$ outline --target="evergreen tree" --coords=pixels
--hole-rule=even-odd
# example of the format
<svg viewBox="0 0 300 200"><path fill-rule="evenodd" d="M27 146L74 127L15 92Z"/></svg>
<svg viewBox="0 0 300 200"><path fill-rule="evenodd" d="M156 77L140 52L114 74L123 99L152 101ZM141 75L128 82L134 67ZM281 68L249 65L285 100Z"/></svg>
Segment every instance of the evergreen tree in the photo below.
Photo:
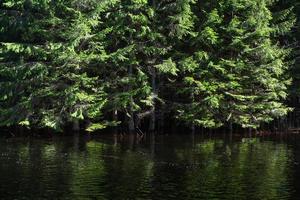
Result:
<svg viewBox="0 0 300 200"><path fill-rule="evenodd" d="M68 123L86 118L90 118L98 121L101 114L101 109L106 101L105 94L102 90L102 86L98 84L97 77L87 73L89 58L89 52L83 51L84 39L89 37L90 29L93 25L94 19L93 12L87 7L89 2L71 1L61 1L53 2L24 0L26 1L8 1L1 3L2 14L1 21L5 28L1 31L1 35L8 35L8 38L2 37L0 54L1 60L1 92L2 96L1 103L1 124L6 126L15 125L21 125L37 127L49 127L58 130ZM92 128L99 127L105 127L103 123L92 126Z"/></svg>
<svg viewBox="0 0 300 200"><path fill-rule="evenodd" d="M292 30L292 32L289 32L289 37L283 37L283 39L285 43L293 48L292 58L294 62L292 63L292 67L290 71L291 77L293 78L293 82L290 88L290 97L292 105L297 107L298 109L299 107L300 93L300 86L299 88L300 82L300 3L297 1L289 1L289 5L293 7L293 13L295 13L296 17L296 21L295 25ZM287 16L293 19L294 16L291 17L291 14Z"/></svg>
<svg viewBox="0 0 300 200"><path fill-rule="evenodd" d="M198 50L188 56L178 63L185 74L183 81L186 86L184 92L193 93L193 101L181 109L179 117L187 121L201 126L210 127L216 127L228 122L238 124L244 127L256 127L263 122L269 122L277 117L283 116L290 110L282 103L287 95L287 86L290 81L284 76L288 67L284 64L284 59L289 51L280 47L277 43L273 42L271 34L274 31L271 25L272 15L269 9L271 2L265 1L235 1L220 1L215 5L209 3L208 9L203 11L206 16L205 21L199 25L198 34L194 40L193 48ZM201 6L200 2L197 6Z"/></svg>
<svg viewBox="0 0 300 200"><path fill-rule="evenodd" d="M212 1L182 0L168 1L146 0L60 0L56 1L36 0L5 0L0 3L0 125L7 126L47 127L58 130L72 124L77 130L81 124L89 131L93 131L121 123L127 126L130 131L139 130L142 124L147 125L149 130L155 130L158 121L163 122L167 110L170 121L176 114L177 119L193 126L214 127L235 124L245 127L257 127L264 122L269 122L278 117L284 116L289 110L283 103L287 96L287 88L290 82L288 72L293 75L294 82L291 92L297 91L299 64L298 60L291 69L291 57L297 57L297 53L289 54L299 37L296 33L297 29L292 29L296 20L293 13L299 11L299 5L295 2L285 6L284 1L262 0L228 0Z"/></svg>
<svg viewBox="0 0 300 200"><path fill-rule="evenodd" d="M167 62L163 62L162 56L166 54L168 48L164 45L165 41L164 35L158 31L160 27L156 27L158 18L156 11L157 5L153 2L149 2L146 0L130 0L126 1L120 1L111 8L112 12L106 13L104 23L98 28L109 32L104 39L105 50L107 53L107 57L103 64L103 69L96 72L106 76L105 81L106 87L110 97L108 107L114 114L118 112L127 116L127 124L131 132L139 126L140 121L147 116L152 116L152 124L150 129L154 129L155 118L155 102L158 98L157 89L157 75L158 71L164 73L172 73Z"/></svg>
<svg viewBox="0 0 300 200"><path fill-rule="evenodd" d="M299 90L298 86L300 82L299 81L300 74L299 67L299 36L299 12L300 4L296 1L292 0L286 1L288 0L280 0L275 2L272 8L273 17L272 22L274 30L273 33L273 40L279 42L281 45L291 49L292 50L290 56L286 60L286 64L290 67L288 72L293 80L292 84L289 88L289 101L288 99L289 104L293 106L297 106L297 97L299 94Z"/></svg>

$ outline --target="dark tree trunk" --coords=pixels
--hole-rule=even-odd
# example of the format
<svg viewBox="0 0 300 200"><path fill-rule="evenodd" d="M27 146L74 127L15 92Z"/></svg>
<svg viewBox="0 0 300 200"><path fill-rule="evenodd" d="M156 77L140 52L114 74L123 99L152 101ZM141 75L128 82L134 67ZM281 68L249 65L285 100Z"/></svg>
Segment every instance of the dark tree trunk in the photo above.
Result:
<svg viewBox="0 0 300 200"><path fill-rule="evenodd" d="M129 114L131 116L128 116L128 128L130 133L133 133L135 130L134 116L133 107L133 99L134 98L130 97L131 101L130 99ZM129 67L129 76L132 77L132 72L133 74L132 69L133 71L131 64ZM129 90L130 92L132 88L130 87L132 86L129 86Z"/></svg>
<svg viewBox="0 0 300 200"><path fill-rule="evenodd" d="M118 120L118 111L116 110L114 110L112 114L112 117L113 121L117 122ZM118 126L114 126L116 127L113 127L113 133L116 134L118 133Z"/></svg>
<svg viewBox="0 0 300 200"><path fill-rule="evenodd" d="M155 116L156 108L155 101L153 107L153 112L151 113L149 127L149 129L152 133L155 129L156 115ZM153 99L157 94L156 83L156 73L155 68L152 73L152 95L154 95Z"/></svg>
<svg viewBox="0 0 300 200"><path fill-rule="evenodd" d="M78 118L77 120L76 118L73 122L72 129L73 131L78 132L80 130L80 126Z"/></svg>

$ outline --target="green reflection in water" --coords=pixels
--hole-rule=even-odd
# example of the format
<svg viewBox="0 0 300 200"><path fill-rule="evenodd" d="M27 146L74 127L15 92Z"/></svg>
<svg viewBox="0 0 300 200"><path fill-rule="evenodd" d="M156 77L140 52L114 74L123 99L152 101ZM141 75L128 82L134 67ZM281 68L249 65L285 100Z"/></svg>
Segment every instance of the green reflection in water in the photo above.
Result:
<svg viewBox="0 0 300 200"><path fill-rule="evenodd" d="M286 144L275 144L272 142L262 142L258 139L245 139L239 143L227 144L220 140L214 141L206 141L195 146L195 154L193 154L193 161L192 165L197 166L186 172L185 184L186 186L185 191L186 199L196 199L200 198L207 199L288 199L290 192L290 182L289 178L290 171L289 166L292 166L291 158L292 154L291 150L288 150ZM187 158L190 154L183 156L179 153L178 158Z"/></svg>
<svg viewBox="0 0 300 200"><path fill-rule="evenodd" d="M153 164L153 162L138 152L127 150L123 151L119 146L108 145L98 142L93 141L88 143L87 143L84 155L76 155L73 159L73 174L72 189L74 197L72 198L78 197L81 199L134 199L135 196L146 197L149 195L149 186L148 182Z"/></svg>
<svg viewBox="0 0 300 200"><path fill-rule="evenodd" d="M192 199L273 199L293 199L293 161L295 152L284 143L280 142L264 141L258 138L244 139L237 141L229 141L221 139L196 139L191 141L183 137L170 136L153 138L149 140L140 140L133 139L114 142L110 139L86 141L82 138L67 138L47 141L41 140L0 140L0 199Z"/></svg>

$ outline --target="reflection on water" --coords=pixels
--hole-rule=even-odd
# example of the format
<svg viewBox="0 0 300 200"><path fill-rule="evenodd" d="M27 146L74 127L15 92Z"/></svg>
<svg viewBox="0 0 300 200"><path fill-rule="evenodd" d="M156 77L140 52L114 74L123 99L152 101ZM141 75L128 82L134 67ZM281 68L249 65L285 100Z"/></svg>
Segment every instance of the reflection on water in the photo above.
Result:
<svg viewBox="0 0 300 200"><path fill-rule="evenodd" d="M299 154L295 140L287 141L279 141L275 139L249 138L231 140L215 138L211 139L200 136L192 138L186 135L178 136L152 136L141 138L133 136L119 138L111 137L92 139L70 137L47 140L27 139L0 139L0 199L183 199L187 200L192 199L248 199L297 199L297 180L295 180L299 173L297 169L297 161Z"/></svg>

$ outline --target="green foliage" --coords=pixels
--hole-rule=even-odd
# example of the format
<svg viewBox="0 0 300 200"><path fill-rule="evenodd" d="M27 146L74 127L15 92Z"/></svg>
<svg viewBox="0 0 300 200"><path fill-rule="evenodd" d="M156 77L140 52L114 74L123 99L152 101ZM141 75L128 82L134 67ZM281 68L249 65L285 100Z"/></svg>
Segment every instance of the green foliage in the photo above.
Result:
<svg viewBox="0 0 300 200"><path fill-rule="evenodd" d="M9 1L0 6L8 15L9 20L24 20L26 25L21 24L16 27L7 26L7 34L12 32L12 38L10 42L5 42L5 36L1 45L0 58L1 56L1 92L6 98L1 102L0 107L2 112L1 119L2 125L10 125L19 124L25 126L30 126L47 127L59 130L67 123L77 120L90 119L99 121L102 115L102 108L106 101L106 95L103 90L103 86L98 82L98 77L88 72L91 57L89 52L85 49L80 51L86 39L90 37L93 19L88 19L94 15L94 11L85 12L85 8L79 8L75 4L60 2L56 5L44 2L34 1L27 7L19 7L22 3L14 4ZM5 16L0 23L6 23ZM23 29L20 33L18 28ZM45 14L45 10L48 10L47 14ZM13 35L19 36L14 38ZM8 12L11 10L15 12ZM16 19L19 17L23 19Z"/></svg>
<svg viewBox="0 0 300 200"><path fill-rule="evenodd" d="M214 1L180 0L172 1L128 0L98 1L92 0L49 1L39 0L5 0L0 3L0 126L8 126L47 127L61 131L66 125L78 122L86 122L88 132L119 124L118 119L111 120L111 113L119 113L122 119L127 117L133 121L140 120L137 116L144 116L154 110L154 115L162 111L158 105L167 102L170 110L178 113L176 118L189 124L213 128L232 123L245 127L257 127L264 122L269 122L276 118L286 115L290 109L283 104L288 95L287 89L291 81L288 76L291 50L283 45L283 38L289 35L296 21L294 11L298 9L297 5L280 9L276 1L246 0L237 1L229 0Z"/></svg>
<svg viewBox="0 0 300 200"><path fill-rule="evenodd" d="M279 24L276 26L271 26L272 14L269 9L269 3L264 1L220 1L218 5L210 6L211 11L204 11L203 16L207 17L202 23L202 28L198 32L196 39L190 38L195 41L190 49L200 49L205 51L200 53L206 56L196 56L196 52L185 52L186 58L179 62L185 73L183 77L184 87L183 91L189 96L192 97L189 104L182 104L179 114L179 118L191 123L207 127L214 127L230 122L238 124L244 127L257 127L263 122L270 122L272 119L286 115L289 109L281 103L287 96L286 90L290 80L284 75L287 68L285 64L285 59L290 51L281 47L272 40L272 34L279 33Z"/></svg>

